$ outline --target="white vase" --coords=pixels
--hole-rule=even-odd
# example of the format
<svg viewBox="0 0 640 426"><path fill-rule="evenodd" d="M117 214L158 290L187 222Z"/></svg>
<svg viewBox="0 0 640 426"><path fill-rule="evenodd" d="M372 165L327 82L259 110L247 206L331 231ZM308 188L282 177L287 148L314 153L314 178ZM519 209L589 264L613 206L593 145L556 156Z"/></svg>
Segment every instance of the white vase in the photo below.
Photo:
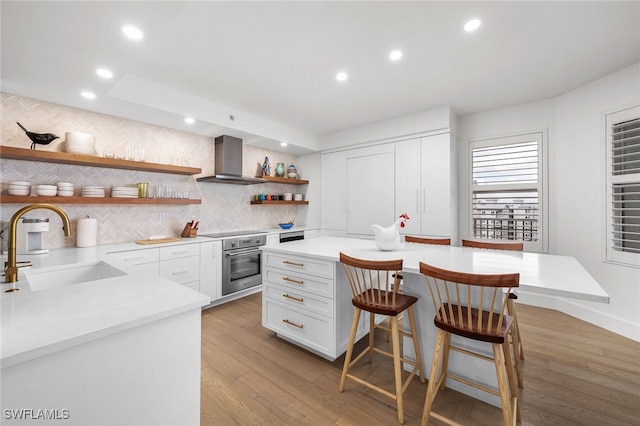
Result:
<svg viewBox="0 0 640 426"><path fill-rule="evenodd" d="M390 226L385 228L375 224L371 226L371 227L375 234L375 242L378 249L382 251L390 251L395 250L398 246L400 241L399 228L400 220L398 220Z"/></svg>

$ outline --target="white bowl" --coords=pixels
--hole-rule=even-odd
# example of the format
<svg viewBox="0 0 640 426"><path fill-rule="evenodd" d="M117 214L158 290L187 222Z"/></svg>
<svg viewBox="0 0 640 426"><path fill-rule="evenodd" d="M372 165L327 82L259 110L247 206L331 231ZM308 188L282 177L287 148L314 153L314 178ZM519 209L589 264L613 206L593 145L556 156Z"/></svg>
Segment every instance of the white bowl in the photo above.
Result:
<svg viewBox="0 0 640 426"><path fill-rule="evenodd" d="M21 181L15 180L9 182L9 185L22 186L31 186L31 182L27 181Z"/></svg>
<svg viewBox="0 0 640 426"><path fill-rule="evenodd" d="M74 184L69 182L57 182L56 185L58 188L62 188L69 187L73 188Z"/></svg>
<svg viewBox="0 0 640 426"><path fill-rule="evenodd" d="M75 195L73 190L68 191L66 190L58 190L57 192L57 196L67 197Z"/></svg>
<svg viewBox="0 0 640 426"><path fill-rule="evenodd" d="M36 190L40 189L41 190L57 190L57 186L55 185L43 184L39 184L37 185L36 186Z"/></svg>
<svg viewBox="0 0 640 426"><path fill-rule="evenodd" d="M29 185L19 185L9 184L8 187L10 189L29 189L32 187Z"/></svg>
<svg viewBox="0 0 640 426"><path fill-rule="evenodd" d="M9 188L8 193L10 195L22 196L26 196L30 195L31 189L32 188L16 189Z"/></svg>
<svg viewBox="0 0 640 426"><path fill-rule="evenodd" d="M39 196L56 196L57 192L57 189L40 189L36 188L36 194Z"/></svg>

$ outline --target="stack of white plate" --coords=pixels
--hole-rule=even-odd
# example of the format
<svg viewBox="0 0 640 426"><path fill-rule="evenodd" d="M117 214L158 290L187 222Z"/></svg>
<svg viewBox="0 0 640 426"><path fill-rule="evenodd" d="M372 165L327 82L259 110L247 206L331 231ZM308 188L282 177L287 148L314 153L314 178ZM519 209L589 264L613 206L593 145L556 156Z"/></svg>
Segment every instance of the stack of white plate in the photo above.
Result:
<svg viewBox="0 0 640 426"><path fill-rule="evenodd" d="M122 198L138 198L138 188L136 187L113 187L111 191L111 197Z"/></svg>
<svg viewBox="0 0 640 426"><path fill-rule="evenodd" d="M31 189L31 183L27 181L10 181L8 189L8 194L11 195L26 196L30 195Z"/></svg>
<svg viewBox="0 0 640 426"><path fill-rule="evenodd" d="M57 187L57 195L66 197L73 196L74 194L74 188L73 183L67 182L58 182L56 183Z"/></svg>
<svg viewBox="0 0 640 426"><path fill-rule="evenodd" d="M105 190L103 186L83 186L81 190L81 195L84 197L105 197Z"/></svg>
<svg viewBox="0 0 640 426"><path fill-rule="evenodd" d="M36 185L36 194L39 196L56 196L57 192L57 186L55 185L39 184L41 185Z"/></svg>

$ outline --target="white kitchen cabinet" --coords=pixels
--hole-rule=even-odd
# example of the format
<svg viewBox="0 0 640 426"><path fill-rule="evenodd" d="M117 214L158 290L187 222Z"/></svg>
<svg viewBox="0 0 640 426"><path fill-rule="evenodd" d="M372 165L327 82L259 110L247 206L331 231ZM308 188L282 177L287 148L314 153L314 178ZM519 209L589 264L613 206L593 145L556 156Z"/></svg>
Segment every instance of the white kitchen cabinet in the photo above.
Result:
<svg viewBox="0 0 640 426"><path fill-rule="evenodd" d="M322 206L321 211L321 219L323 234L342 235L351 234L355 236L372 236L373 232L370 228L372 224L390 225L395 219L394 200L394 143L372 146L322 154L321 175L322 180L321 191Z"/></svg>
<svg viewBox="0 0 640 426"><path fill-rule="evenodd" d="M135 271L140 273L158 275L159 269L160 252L158 248L147 248L145 249L133 250L109 253L109 255L126 263L127 264L132 266Z"/></svg>
<svg viewBox="0 0 640 426"><path fill-rule="evenodd" d="M200 244L195 243L193 244L185 244L173 245L156 248L144 248L133 250L109 253L109 255L114 257L132 266L135 271L146 274L158 275L198 291L200 286Z"/></svg>
<svg viewBox="0 0 640 426"><path fill-rule="evenodd" d="M419 235L438 237L450 237L453 241L457 240L457 221L456 168L455 141L450 132L431 136L395 142L396 163L395 184L395 217L405 212L411 217L402 230L402 234Z"/></svg>
<svg viewBox="0 0 640 426"><path fill-rule="evenodd" d="M374 235L371 225L376 224L387 226L395 221L394 194L394 177L395 163L394 144L389 143L371 147L349 150L347 165L347 186L348 196L347 219L347 234L368 235Z"/></svg>
<svg viewBox="0 0 640 426"><path fill-rule="evenodd" d="M200 243L200 282L199 291L210 297L212 302L220 298L222 293L221 287L222 279L222 240Z"/></svg>
<svg viewBox="0 0 640 426"><path fill-rule="evenodd" d="M347 177L347 151L338 151L340 152L323 153L321 157L321 222L323 231L345 233L347 229L347 189L346 185Z"/></svg>
<svg viewBox="0 0 640 426"><path fill-rule="evenodd" d="M277 333L279 337L302 346L327 359L334 360L346 351L353 311L351 293L340 264L329 260L272 251L263 248L262 264L263 268L263 326ZM358 339L367 333L367 316L363 314L358 331Z"/></svg>

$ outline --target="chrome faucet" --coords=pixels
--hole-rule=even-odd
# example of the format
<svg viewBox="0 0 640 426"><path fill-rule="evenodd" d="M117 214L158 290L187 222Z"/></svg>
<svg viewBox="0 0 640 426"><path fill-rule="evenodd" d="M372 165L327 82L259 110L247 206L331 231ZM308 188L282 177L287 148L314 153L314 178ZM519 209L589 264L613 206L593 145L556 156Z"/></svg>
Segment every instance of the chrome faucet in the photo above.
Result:
<svg viewBox="0 0 640 426"><path fill-rule="evenodd" d="M16 233L18 220L27 212L38 209L47 209L55 212L59 215L63 222L64 235L67 237L71 236L69 218L65 212L60 208L51 204L38 203L26 206L17 211L11 218L9 224L8 260L5 264L5 283L14 283L18 281L18 269L16 257L17 253L16 246L16 242L17 238Z"/></svg>

